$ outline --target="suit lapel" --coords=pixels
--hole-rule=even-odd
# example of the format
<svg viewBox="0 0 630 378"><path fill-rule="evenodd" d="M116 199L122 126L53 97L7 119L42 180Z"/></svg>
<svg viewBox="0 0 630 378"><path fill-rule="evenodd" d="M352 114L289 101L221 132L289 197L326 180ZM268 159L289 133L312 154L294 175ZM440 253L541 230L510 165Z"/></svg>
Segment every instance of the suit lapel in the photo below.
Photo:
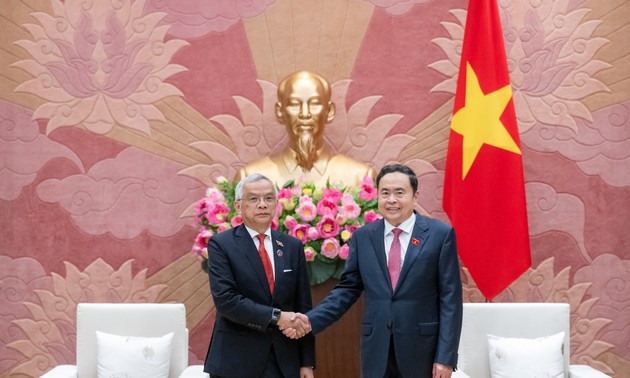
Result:
<svg viewBox="0 0 630 378"><path fill-rule="evenodd" d="M243 253L251 265L254 273L260 282L261 286L268 296L271 297L271 293L267 281L266 274L259 254L255 244L244 225L241 225L236 228L234 233L235 237L235 242Z"/></svg>
<svg viewBox="0 0 630 378"><path fill-rule="evenodd" d="M291 269L290 265L290 260L287 255L287 250L288 242L282 233L273 230L271 231L272 237L273 256L275 271L275 277L274 292L282 285L282 281L283 275L285 269Z"/></svg>
<svg viewBox="0 0 630 378"><path fill-rule="evenodd" d="M428 230L428 226L424 218L420 215L416 213L416 220L408 246L397 286L397 290L400 287L415 261L420 255L421 251L429 236Z"/></svg>
<svg viewBox="0 0 630 378"><path fill-rule="evenodd" d="M378 224L374 228L371 233L371 239L379 266L389 287L391 287L391 280L389 274L384 243L384 221L381 219Z"/></svg>

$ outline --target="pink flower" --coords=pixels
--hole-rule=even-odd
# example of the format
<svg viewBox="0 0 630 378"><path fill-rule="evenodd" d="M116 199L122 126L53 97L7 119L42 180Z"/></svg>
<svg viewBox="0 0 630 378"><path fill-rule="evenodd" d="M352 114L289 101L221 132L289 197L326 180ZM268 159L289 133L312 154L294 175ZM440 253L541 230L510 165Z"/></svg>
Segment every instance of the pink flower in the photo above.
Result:
<svg viewBox="0 0 630 378"><path fill-rule="evenodd" d="M196 204L195 209L196 214L199 219L202 215L204 215L208 210L208 209L212 208L216 202L216 201L211 200L210 198L204 197Z"/></svg>
<svg viewBox="0 0 630 378"><path fill-rule="evenodd" d="M277 215L272 219L270 227L273 230L277 230L279 227L279 220Z"/></svg>
<svg viewBox="0 0 630 378"><path fill-rule="evenodd" d="M213 231L204 229L199 232L195 238L192 250L195 255L201 258L205 252L206 257L207 255L207 243L209 238L213 236Z"/></svg>
<svg viewBox="0 0 630 378"><path fill-rule="evenodd" d="M340 213L338 213L335 218L335 221L340 225L342 225L346 223L347 219Z"/></svg>
<svg viewBox="0 0 630 378"><path fill-rule="evenodd" d="M305 257L306 261L314 261L316 253L315 251L312 247L308 247L308 246L304 248Z"/></svg>
<svg viewBox="0 0 630 378"><path fill-rule="evenodd" d="M304 243L308 242L307 238L308 230L310 226L307 224L299 224L292 229L294 230L290 230L289 234L299 239Z"/></svg>
<svg viewBox="0 0 630 378"><path fill-rule="evenodd" d="M362 200L369 201L373 200L377 198L377 191L374 185L374 179L370 177L366 176L363 180L361 184L361 190L358 195L358 198Z"/></svg>
<svg viewBox="0 0 630 378"><path fill-rule="evenodd" d="M219 189L215 188L209 188L206 192L206 197L213 203L220 202L224 202L225 199L222 193Z"/></svg>
<svg viewBox="0 0 630 378"><path fill-rule="evenodd" d="M343 192L337 189L331 188L325 188L323 191L323 198L328 200L336 204L339 204L341 200L343 193Z"/></svg>
<svg viewBox="0 0 630 378"><path fill-rule="evenodd" d="M307 202L313 203L313 198L311 196L307 195L302 195L300 196L298 201L300 204L305 203L309 203Z"/></svg>
<svg viewBox="0 0 630 378"><path fill-rule="evenodd" d="M340 251L340 246L338 241L334 238L328 238L323 241L321 249L321 254L326 257L332 259L333 259L338 256L338 255Z"/></svg>
<svg viewBox="0 0 630 378"><path fill-rule="evenodd" d="M355 219L359 216L361 212L361 208L360 207L356 202L352 201L350 202L346 202L340 206L342 215L347 219L351 219L349 220Z"/></svg>
<svg viewBox="0 0 630 378"><path fill-rule="evenodd" d="M322 198L317 204L317 210L318 214L322 216L328 216L326 215L333 216L333 217L337 214L338 210L336 203L326 198Z"/></svg>
<svg viewBox="0 0 630 378"><path fill-rule="evenodd" d="M304 201L303 203L301 198L300 203L298 207L295 212L299 216L301 220L308 222L312 221L317 215L317 209L314 204L310 201Z"/></svg>
<svg viewBox="0 0 630 378"><path fill-rule="evenodd" d="M340 226L335 220L335 219L329 216L325 216L317 223L317 228L322 238L332 238L339 234L340 230Z"/></svg>
<svg viewBox="0 0 630 378"><path fill-rule="evenodd" d="M232 227L235 227L241 224L242 224L243 220L241 215L236 215L236 216L232 218L230 222Z"/></svg>
<svg viewBox="0 0 630 378"><path fill-rule="evenodd" d="M206 217L208 221L211 225L218 225L227 221L230 210L226 204L222 202L217 202L219 203L215 203L213 207L209 208L207 212Z"/></svg>
<svg viewBox="0 0 630 378"><path fill-rule="evenodd" d="M217 233L220 233L231 228L232 227L230 223L225 222L220 224L219 225L217 229Z"/></svg>
<svg viewBox="0 0 630 378"><path fill-rule="evenodd" d="M357 223L353 224L349 224L344 227L344 228L352 234L354 231L360 227L361 227L361 225Z"/></svg>
<svg viewBox="0 0 630 378"><path fill-rule="evenodd" d="M285 218L284 222L284 226L290 231L294 229L298 224L297 220L293 217L289 215Z"/></svg>
<svg viewBox="0 0 630 378"><path fill-rule="evenodd" d="M296 185L291 188L291 192L294 197L299 197L302 193L302 188L298 185Z"/></svg>
<svg viewBox="0 0 630 378"><path fill-rule="evenodd" d="M283 188L279 190L278 195L278 199L291 199L293 195L293 194L290 188Z"/></svg>
<svg viewBox="0 0 630 378"><path fill-rule="evenodd" d="M346 243L344 243L341 247L339 251L339 257L344 260L345 260L348 258L349 252L349 245Z"/></svg>
<svg viewBox="0 0 630 378"><path fill-rule="evenodd" d="M364 219L365 223L369 223L382 219L382 216L378 214L372 210L370 210L364 213Z"/></svg>
<svg viewBox="0 0 630 378"><path fill-rule="evenodd" d="M312 241L320 238L320 234L317 228L315 227L311 227L308 229L307 236L308 240Z"/></svg>

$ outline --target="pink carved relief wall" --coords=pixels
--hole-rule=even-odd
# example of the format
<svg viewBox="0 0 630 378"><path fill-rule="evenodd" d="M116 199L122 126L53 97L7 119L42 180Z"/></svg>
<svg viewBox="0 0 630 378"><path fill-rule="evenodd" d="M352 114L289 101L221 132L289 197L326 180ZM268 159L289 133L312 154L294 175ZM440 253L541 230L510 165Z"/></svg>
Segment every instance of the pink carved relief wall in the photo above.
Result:
<svg viewBox="0 0 630 378"><path fill-rule="evenodd" d="M38 376L58 364L74 362L75 304L84 301L135 302L185 302L190 332L190 363L200 363L205 355L213 323L214 310L207 281L190 249L195 234L190 209L219 175L232 178L240 166L285 147L284 127L276 123L273 111L278 80L294 70L311 69L331 81L338 114L325 131L329 147L378 168L395 160L412 166L420 178L420 207L425 214L448 221L441 207L444 162L467 5L466 0L354 0L324 1L289 0L153 1L8 0L0 9L0 278L0 376ZM494 301L570 302L572 314L571 359L618 377L630 375L630 214L630 47L627 40L630 3L623 0L499 1L522 146L533 262L532 267ZM466 268L462 267L466 302L484 301Z"/></svg>

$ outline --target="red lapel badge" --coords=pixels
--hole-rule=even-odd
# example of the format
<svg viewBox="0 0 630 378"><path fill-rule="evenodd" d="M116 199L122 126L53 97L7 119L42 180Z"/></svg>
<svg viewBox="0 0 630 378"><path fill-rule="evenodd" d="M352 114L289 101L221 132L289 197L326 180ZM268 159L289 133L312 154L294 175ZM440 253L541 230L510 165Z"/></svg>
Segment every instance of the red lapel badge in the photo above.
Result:
<svg viewBox="0 0 630 378"><path fill-rule="evenodd" d="M284 247L283 243L277 240L276 239L276 244L281 247Z"/></svg>
<svg viewBox="0 0 630 378"><path fill-rule="evenodd" d="M413 245L414 244L415 246L419 246L420 243L418 239L414 238L411 239Z"/></svg>

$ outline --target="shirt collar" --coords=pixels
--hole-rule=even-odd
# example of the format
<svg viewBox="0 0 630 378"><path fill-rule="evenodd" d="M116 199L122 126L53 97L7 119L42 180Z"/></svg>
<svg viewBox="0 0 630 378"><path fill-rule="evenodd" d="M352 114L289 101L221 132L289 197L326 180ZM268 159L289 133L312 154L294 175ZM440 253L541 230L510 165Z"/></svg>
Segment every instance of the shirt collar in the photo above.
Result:
<svg viewBox="0 0 630 378"><path fill-rule="evenodd" d="M253 229L243 224L248 232L252 238L252 239L256 238L259 233ZM269 227L264 233L265 235L270 237L271 239L271 228Z"/></svg>
<svg viewBox="0 0 630 378"><path fill-rule="evenodd" d="M414 224L415 224L416 216L415 211L409 218L404 221L397 227L395 227L388 222L388 221L384 219L385 229L385 235L387 235L392 232L393 228L398 228L402 230L407 234L411 234Z"/></svg>

